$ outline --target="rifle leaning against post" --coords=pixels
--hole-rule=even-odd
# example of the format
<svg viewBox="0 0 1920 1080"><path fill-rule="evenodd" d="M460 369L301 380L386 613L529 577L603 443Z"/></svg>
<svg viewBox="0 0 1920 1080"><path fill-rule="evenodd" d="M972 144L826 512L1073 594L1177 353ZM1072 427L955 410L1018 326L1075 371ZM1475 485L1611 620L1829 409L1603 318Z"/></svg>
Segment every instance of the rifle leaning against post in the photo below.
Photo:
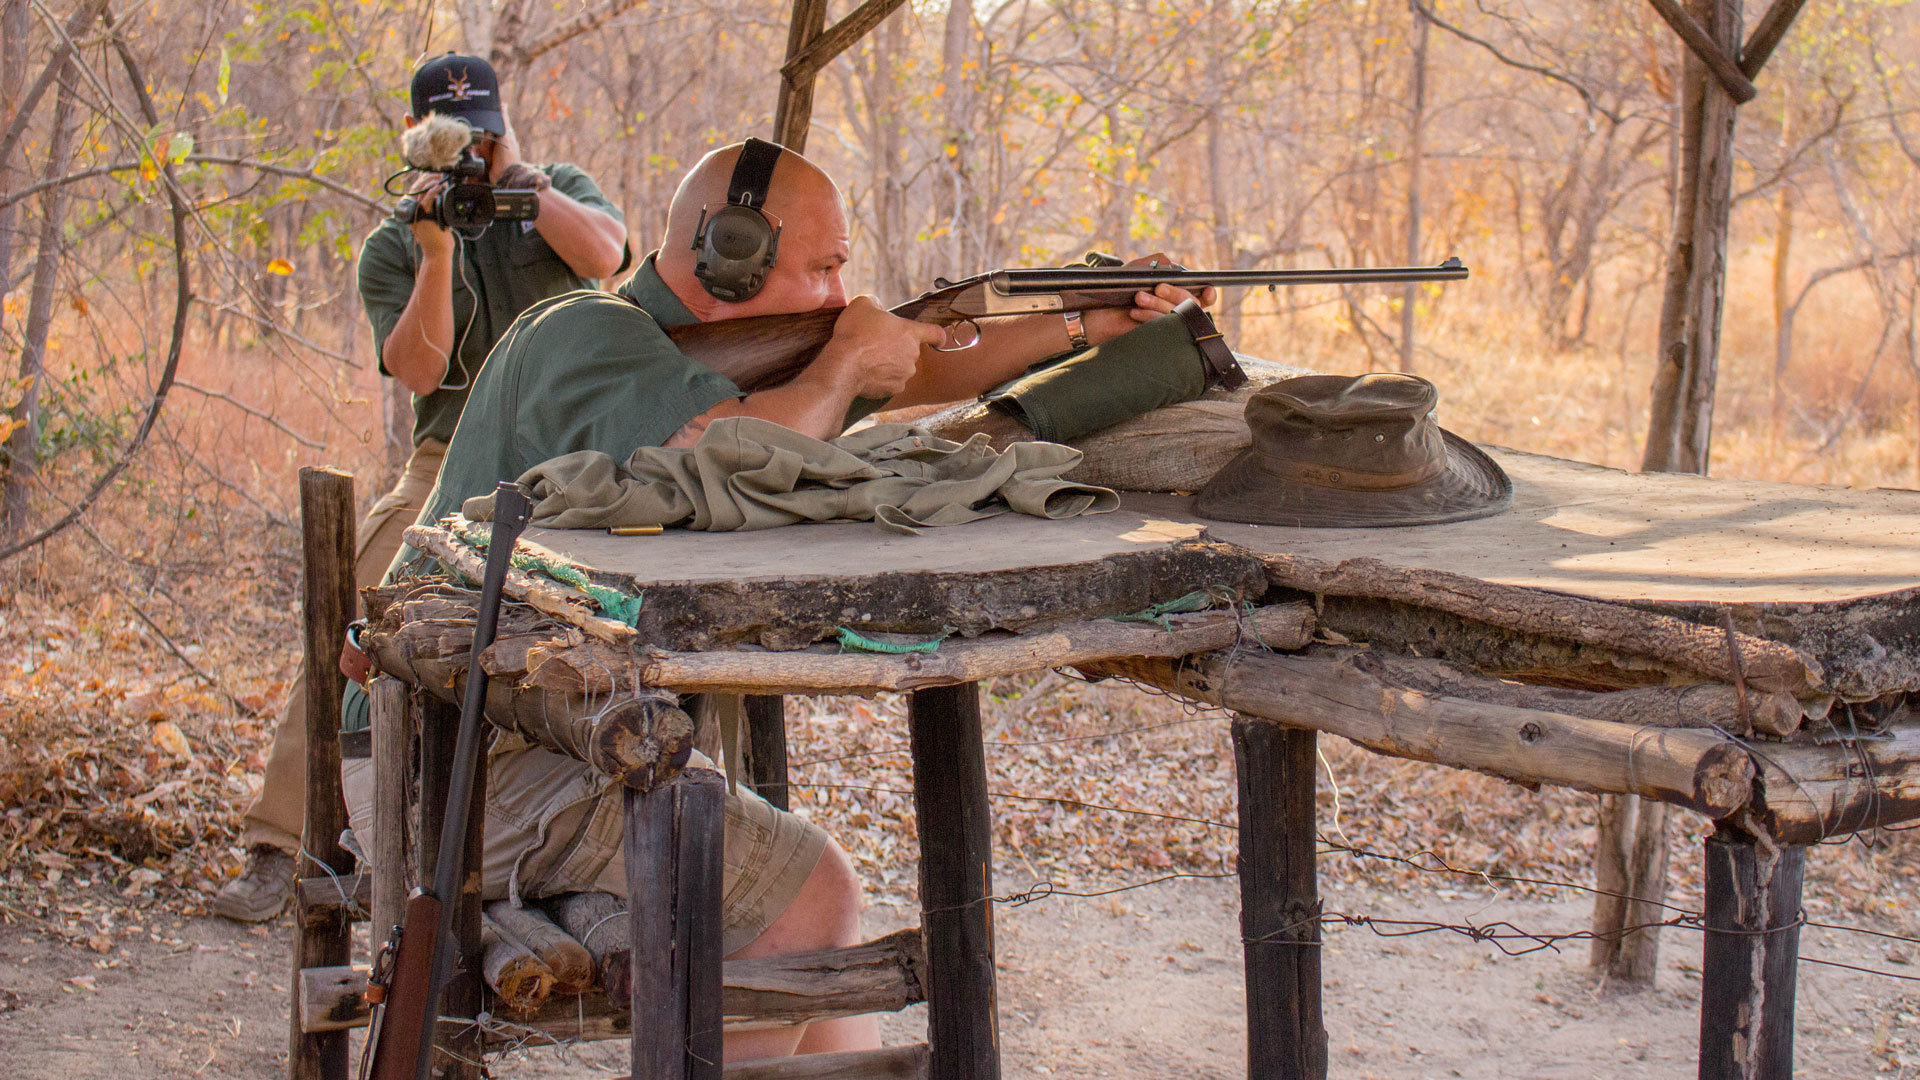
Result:
<svg viewBox="0 0 1920 1080"><path fill-rule="evenodd" d="M955 282L937 278L936 289L891 309L896 316L936 325L952 326L987 319L1039 313L1132 307L1134 294L1168 283L1193 291L1203 287L1277 287L1323 284L1378 284L1464 280L1469 270L1455 257L1433 267L1261 270L1191 270L1171 265L1143 267L1116 266L1111 256L1089 255L1089 265L1052 269L1002 269ZM841 308L824 308L809 312L725 320L667 328L666 333L684 354L720 372L747 394L782 384L806 368L830 338Z"/></svg>
<svg viewBox="0 0 1920 1080"><path fill-rule="evenodd" d="M502 593L514 546L530 518L531 502L518 483L499 482L484 575L432 889L416 887L406 902L403 925L397 926L375 962L366 997L373 1006L369 1037L360 1062L362 1080L425 1080L429 1075L441 1000L456 957L452 922L461 875L465 866L470 804L479 761L485 697L488 679L480 660L482 652L493 643Z"/></svg>

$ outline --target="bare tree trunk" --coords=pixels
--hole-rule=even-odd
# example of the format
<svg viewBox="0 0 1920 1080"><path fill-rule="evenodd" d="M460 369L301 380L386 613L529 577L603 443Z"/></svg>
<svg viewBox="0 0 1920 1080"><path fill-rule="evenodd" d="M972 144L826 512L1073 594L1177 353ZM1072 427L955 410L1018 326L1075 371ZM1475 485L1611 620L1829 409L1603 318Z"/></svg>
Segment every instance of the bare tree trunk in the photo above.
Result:
<svg viewBox="0 0 1920 1080"><path fill-rule="evenodd" d="M1793 231L1793 211L1790 185L1782 183L1777 200L1777 227L1773 255L1772 278L1772 293L1775 328L1775 354L1771 377L1769 434L1770 456L1777 459L1781 449L1784 423L1784 384L1791 356L1791 329L1789 279L1788 275Z"/></svg>
<svg viewBox="0 0 1920 1080"><path fill-rule="evenodd" d="M46 345L53 316L54 298L62 255L64 219L68 187L63 184L47 189L40 198L44 216L40 232L18 372L24 386L21 399L11 415L16 424L6 442L6 474L0 496L0 542L12 542L25 532L32 484L37 472L36 452L40 434L39 403ZM75 102L70 84L72 60L64 60L57 78L59 87L50 133L45 178L50 180L65 176L71 164L75 123Z"/></svg>
<svg viewBox="0 0 1920 1080"><path fill-rule="evenodd" d="M1409 117L1409 133L1406 253L1406 265L1418 265L1421 260L1421 185L1424 160L1424 140L1426 120L1427 66L1429 23L1418 1L1410 3L1414 21L1412 72L1412 100ZM1404 286L1400 324L1399 365L1402 372L1412 373L1415 369L1416 306L1420 285L1410 282Z"/></svg>
<svg viewBox="0 0 1920 1080"><path fill-rule="evenodd" d="M0 0L0 130L12 123L22 104L20 99L24 88L30 20L28 0ZM0 294L4 294L11 279L11 264L15 232L16 204L9 202L0 208ZM0 197L9 194L13 189L10 153L0 158ZM0 312L0 327L4 327L4 314Z"/></svg>
<svg viewBox="0 0 1920 1080"><path fill-rule="evenodd" d="M1660 325L1659 350L1652 388L1649 432L1641 466L1646 470L1708 473L1720 329L1725 287L1725 253L1730 210L1736 104L1698 59L1688 50L1682 68L1682 174ZM1741 0L1688 0L1689 12L1730 55L1739 55L1741 21Z"/></svg>
<svg viewBox="0 0 1920 1080"><path fill-rule="evenodd" d="M971 76L966 67L974 32L972 0L950 0L945 20L942 45L942 81L945 110L943 147L945 174L935 188L935 220L949 228L948 267L958 268L968 265L966 257L967 210L970 202Z"/></svg>
<svg viewBox="0 0 1920 1080"><path fill-rule="evenodd" d="M456 0L455 7L460 30L463 51L470 55L486 57L490 55L494 36L494 19L493 0Z"/></svg>
<svg viewBox="0 0 1920 1080"><path fill-rule="evenodd" d="M900 115L901 87L896 66L903 44L903 22L895 13L874 30L866 80L870 123L873 211L880 294L890 303L902 302L915 294L907 273L906 191L901 176L904 166Z"/></svg>

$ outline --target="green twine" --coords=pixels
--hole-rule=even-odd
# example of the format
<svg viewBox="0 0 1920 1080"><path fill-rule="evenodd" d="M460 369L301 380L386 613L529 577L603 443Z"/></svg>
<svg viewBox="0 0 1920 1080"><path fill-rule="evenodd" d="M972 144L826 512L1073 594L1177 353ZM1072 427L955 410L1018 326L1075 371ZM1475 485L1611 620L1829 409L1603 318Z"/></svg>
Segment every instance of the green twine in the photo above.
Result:
<svg viewBox="0 0 1920 1080"><path fill-rule="evenodd" d="M1173 628L1167 616L1202 611L1218 606L1232 606L1239 600L1238 591L1228 587L1215 585L1191 592L1174 599L1153 605L1141 611L1112 617L1113 621L1134 622L1146 622L1156 624L1164 631L1171 632Z"/></svg>
<svg viewBox="0 0 1920 1080"><path fill-rule="evenodd" d="M619 590L593 583L578 567L561 561L543 558L516 550L510 560L512 566L525 571L539 573L584 593L602 613L629 626L635 626L642 611L644 595L627 595ZM450 531L459 539L478 550L486 551L491 538L449 523Z"/></svg>
<svg viewBox="0 0 1920 1080"><path fill-rule="evenodd" d="M882 641L867 637L847 627L838 627L838 643L843 652L847 650L889 654L928 653L935 652L940 644L955 632L951 627L935 637L918 643L898 643Z"/></svg>

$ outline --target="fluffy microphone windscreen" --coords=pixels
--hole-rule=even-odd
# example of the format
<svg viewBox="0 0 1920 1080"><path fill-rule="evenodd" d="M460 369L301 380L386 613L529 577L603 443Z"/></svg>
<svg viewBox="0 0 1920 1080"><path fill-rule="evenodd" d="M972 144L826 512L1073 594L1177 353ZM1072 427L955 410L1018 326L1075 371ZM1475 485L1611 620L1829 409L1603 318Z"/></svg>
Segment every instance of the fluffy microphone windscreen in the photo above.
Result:
<svg viewBox="0 0 1920 1080"><path fill-rule="evenodd" d="M463 120L437 113L431 113L402 134L403 157L412 167L445 172L454 166L473 139L473 129Z"/></svg>

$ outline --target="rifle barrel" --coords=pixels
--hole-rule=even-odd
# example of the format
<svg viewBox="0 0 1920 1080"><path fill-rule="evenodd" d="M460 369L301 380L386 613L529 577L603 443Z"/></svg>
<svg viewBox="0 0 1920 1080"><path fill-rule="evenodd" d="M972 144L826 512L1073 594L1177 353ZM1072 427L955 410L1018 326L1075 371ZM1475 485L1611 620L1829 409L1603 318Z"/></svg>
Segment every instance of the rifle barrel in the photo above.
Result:
<svg viewBox="0 0 1920 1080"><path fill-rule="evenodd" d="M992 273L988 279L994 290L1006 296L1062 291L1151 289L1161 283L1195 286L1285 286L1327 284L1374 284L1463 280L1470 276L1467 268L1455 257L1435 267L1346 268L1265 270L1191 270L1172 268L1013 269Z"/></svg>

